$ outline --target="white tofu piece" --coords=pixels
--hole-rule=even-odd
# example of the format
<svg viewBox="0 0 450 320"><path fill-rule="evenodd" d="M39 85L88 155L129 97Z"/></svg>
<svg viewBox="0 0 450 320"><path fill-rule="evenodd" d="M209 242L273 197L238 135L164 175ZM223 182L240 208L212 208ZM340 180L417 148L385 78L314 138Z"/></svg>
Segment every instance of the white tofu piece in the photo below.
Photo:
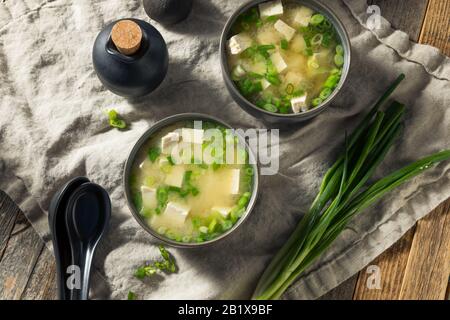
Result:
<svg viewBox="0 0 450 320"><path fill-rule="evenodd" d="M300 111L304 112L308 110L308 107L306 101L307 97L306 93L305 95L299 97L295 97L291 99L291 106L294 113L299 113Z"/></svg>
<svg viewBox="0 0 450 320"><path fill-rule="evenodd" d="M252 40L250 36L244 33L240 33L231 37L228 41L228 48L229 52L233 55L235 55L239 54L248 48L252 45Z"/></svg>
<svg viewBox="0 0 450 320"><path fill-rule="evenodd" d="M168 185L181 188L183 182L185 170L183 166L173 166L171 171L166 176L164 182Z"/></svg>
<svg viewBox="0 0 450 320"><path fill-rule="evenodd" d="M239 194L240 184L240 169L231 169L230 172L230 193L234 195Z"/></svg>
<svg viewBox="0 0 450 320"><path fill-rule="evenodd" d="M280 19L275 22L274 27L277 31L283 35L287 41L289 41L294 37L296 30L290 26Z"/></svg>
<svg viewBox="0 0 450 320"><path fill-rule="evenodd" d="M161 138L161 152L168 155L171 154L172 150L178 143L180 139L180 137L179 133L175 132L171 132Z"/></svg>
<svg viewBox="0 0 450 320"><path fill-rule="evenodd" d="M259 10L261 18L273 16L282 15L284 11L283 10L282 0L278 0L276 1L270 1L263 3L259 4Z"/></svg>
<svg viewBox="0 0 450 320"><path fill-rule="evenodd" d="M233 208L227 207L212 207L212 209L210 209L214 212L217 212L221 214L224 218L227 218L230 213L232 209Z"/></svg>
<svg viewBox="0 0 450 320"><path fill-rule="evenodd" d="M271 55L271 59L273 64L279 73L280 73L286 69L287 67L287 65L283 58L279 52L276 52Z"/></svg>
<svg viewBox="0 0 450 320"><path fill-rule="evenodd" d="M311 18L313 14L313 10L309 8L302 6L296 13L294 17L294 23L300 26L304 26L304 27L308 26Z"/></svg>
<svg viewBox="0 0 450 320"><path fill-rule="evenodd" d="M169 222L171 226L177 226L179 227L183 225L190 211L190 207L180 204L173 202L168 202L168 203L163 213L164 219L165 220Z"/></svg>
<svg viewBox="0 0 450 320"><path fill-rule="evenodd" d="M186 143L202 144L203 142L204 130L200 129L182 128L181 131L182 141Z"/></svg>
<svg viewBox="0 0 450 320"><path fill-rule="evenodd" d="M271 84L270 82L265 79L263 79L262 78L261 83L263 90L267 89Z"/></svg>
<svg viewBox="0 0 450 320"><path fill-rule="evenodd" d="M144 208L148 209L152 209L157 207L156 189L147 187L148 186L141 186L142 202Z"/></svg>

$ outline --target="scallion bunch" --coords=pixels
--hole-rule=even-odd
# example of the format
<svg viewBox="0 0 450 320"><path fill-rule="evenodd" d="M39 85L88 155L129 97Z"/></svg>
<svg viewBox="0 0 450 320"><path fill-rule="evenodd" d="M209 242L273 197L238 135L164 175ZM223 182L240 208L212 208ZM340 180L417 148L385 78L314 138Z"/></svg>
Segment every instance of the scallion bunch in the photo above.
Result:
<svg viewBox="0 0 450 320"><path fill-rule="evenodd" d="M351 135L345 138L345 147L343 153L325 175L322 182L318 193L310 208L286 243L276 255L263 274L253 295L253 299L278 299L286 290L332 243L344 229L349 221L357 214L372 204L386 193L439 162L450 158L450 150L442 151L417 161L387 176L368 186L366 184L393 144L400 133L405 109L403 105L395 101L390 104L386 111L380 111L380 108L395 89L404 78L402 73L387 90Z"/></svg>

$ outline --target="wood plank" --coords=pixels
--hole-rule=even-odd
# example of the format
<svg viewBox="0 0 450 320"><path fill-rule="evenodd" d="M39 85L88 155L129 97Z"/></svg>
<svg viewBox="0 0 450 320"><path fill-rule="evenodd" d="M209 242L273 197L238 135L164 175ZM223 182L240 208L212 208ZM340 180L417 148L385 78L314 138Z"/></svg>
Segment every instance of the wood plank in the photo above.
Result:
<svg viewBox="0 0 450 320"><path fill-rule="evenodd" d="M28 221L22 213L20 213L10 234L7 247L4 251L3 256L0 262L0 299L19 299L27 286L29 278L33 271L37 260L44 246L43 242L30 225ZM8 197L5 201L9 202L8 206L15 206L15 210L19 210Z"/></svg>
<svg viewBox="0 0 450 320"><path fill-rule="evenodd" d="M444 55L450 56L450 4L448 0L429 0L427 11L422 30L420 34L419 43L428 44L439 48Z"/></svg>
<svg viewBox="0 0 450 320"><path fill-rule="evenodd" d="M53 256L51 252L45 245L39 257L35 267L24 292L21 297L21 299L28 300L53 300L57 299L56 282L56 264Z"/></svg>
<svg viewBox="0 0 450 320"><path fill-rule="evenodd" d="M372 274L368 268L363 269L359 274L353 299L358 300L378 300L382 299L389 300L393 300L398 299L407 263L415 232L415 228L411 228L402 238L386 251L369 264L369 266L377 266L380 271L380 289L370 288L367 285L369 278Z"/></svg>
<svg viewBox="0 0 450 320"><path fill-rule="evenodd" d="M17 217L21 212L20 211L4 192L0 191L0 261L1 261L8 243L10 236L15 224Z"/></svg>
<svg viewBox="0 0 450 320"><path fill-rule="evenodd" d="M427 299L434 298L445 299L448 285L449 269L449 247L446 232L434 232L430 229L443 220L446 215L444 226L440 226L447 229L450 227L447 223L449 212L443 214L441 210L450 204L450 199L425 218L417 223L417 227L412 231L408 232L399 242L375 260L372 264L379 265L382 271L382 275L388 274L388 280L382 278L382 288L378 290L368 290L365 285L369 275L364 272L360 272L354 299L395 299L399 298L406 299L414 298ZM438 0L430 0L427 6L423 26L418 40L439 47L447 54L449 50L450 22L449 17L450 3ZM422 253L420 247L426 243L430 246L425 248L428 252L437 253L433 258ZM395 10L390 10L390 15L394 20L396 17ZM389 5L396 5L396 1L388 1ZM400 254L396 256L396 251L404 247ZM411 246L411 250L408 254L407 247ZM414 41L414 33L409 35ZM399 29L408 30L408 28L399 27ZM411 2L403 2L409 6Z"/></svg>
<svg viewBox="0 0 450 320"><path fill-rule="evenodd" d="M437 299L442 300L446 298L446 293L450 271L450 201L447 201L442 204L430 214L418 222L411 249L399 297L401 299Z"/></svg>
<svg viewBox="0 0 450 320"><path fill-rule="evenodd" d="M416 229L399 297L401 299L446 299L450 273L450 197L426 217L417 223ZM432 45L438 48L446 55L450 55L450 2L446 0L429 0L427 10L418 42Z"/></svg>
<svg viewBox="0 0 450 320"><path fill-rule="evenodd" d="M376 5L380 7L382 16L390 22L393 28L401 30L407 33L410 37L410 39L417 42L419 38L420 33L427 6L428 0L410 0L406 1L402 0L370 0L367 2L371 5Z"/></svg>

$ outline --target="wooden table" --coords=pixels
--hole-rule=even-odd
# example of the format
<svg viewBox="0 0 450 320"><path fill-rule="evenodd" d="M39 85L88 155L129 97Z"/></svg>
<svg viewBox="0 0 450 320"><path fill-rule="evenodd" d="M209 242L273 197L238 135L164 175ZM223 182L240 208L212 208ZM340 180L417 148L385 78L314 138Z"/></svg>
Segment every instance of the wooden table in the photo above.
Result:
<svg viewBox="0 0 450 320"><path fill-rule="evenodd" d="M449 299L450 251L450 198L419 222L394 245L369 264L379 266L381 273L381 289L368 289L366 284L369 276L366 268L321 298L324 299ZM0 299L52 299L56 298L55 269L52 253L48 250L17 207L4 193L0 192ZM450 55L450 0L369 0L370 4L380 5L382 15L392 23L393 27L407 32L413 41L429 44L441 49L444 54Z"/></svg>

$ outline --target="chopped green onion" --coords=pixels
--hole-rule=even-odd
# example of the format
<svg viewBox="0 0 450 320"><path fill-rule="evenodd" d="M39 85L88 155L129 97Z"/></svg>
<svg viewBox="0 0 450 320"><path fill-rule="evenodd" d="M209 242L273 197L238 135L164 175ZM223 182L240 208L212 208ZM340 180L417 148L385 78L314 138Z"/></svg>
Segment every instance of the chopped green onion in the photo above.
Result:
<svg viewBox="0 0 450 320"><path fill-rule="evenodd" d="M294 90L294 85L290 83L286 86L285 92L286 90L286 93L290 95L291 94L293 94Z"/></svg>
<svg viewBox="0 0 450 320"><path fill-rule="evenodd" d="M340 79L340 75L336 74L331 74L327 79L324 84L324 87L334 89L338 83Z"/></svg>
<svg viewBox="0 0 450 320"><path fill-rule="evenodd" d="M169 188L165 187L158 187L156 193L158 205L158 208L161 209L165 207L168 201Z"/></svg>
<svg viewBox="0 0 450 320"><path fill-rule="evenodd" d="M120 129L125 129L127 126L125 121L119 118L119 115L116 110L112 109L108 112L109 122L110 126Z"/></svg>
<svg viewBox="0 0 450 320"><path fill-rule="evenodd" d="M311 18L310 20L310 24L314 26L316 26L323 22L325 19L325 17L321 14L314 14Z"/></svg>
<svg viewBox="0 0 450 320"><path fill-rule="evenodd" d="M161 152L160 148L158 147L153 147L149 149L148 154L149 159L153 164L159 156L160 156Z"/></svg>
<svg viewBox="0 0 450 320"><path fill-rule="evenodd" d="M315 108L316 107L322 103L324 101L319 97L317 97L312 100L312 104Z"/></svg>
<svg viewBox="0 0 450 320"><path fill-rule="evenodd" d="M231 221L227 220L223 220L221 223L223 231L224 230L229 230L233 225L233 223Z"/></svg>
<svg viewBox="0 0 450 320"><path fill-rule="evenodd" d="M344 53L344 50L342 45L337 45L335 49L336 53L336 54L341 55L345 54Z"/></svg>
<svg viewBox="0 0 450 320"><path fill-rule="evenodd" d="M237 204L239 208L245 208L245 207L247 204L250 198L250 193L247 192L243 194L238 201L238 203Z"/></svg>
<svg viewBox="0 0 450 320"><path fill-rule="evenodd" d="M158 228L157 231L159 234L165 234L167 232L167 228L162 226Z"/></svg>
<svg viewBox="0 0 450 320"><path fill-rule="evenodd" d="M334 61L335 65L339 67L343 66L344 62L344 57L342 55L338 54L337 53L334 57Z"/></svg>
<svg viewBox="0 0 450 320"><path fill-rule="evenodd" d="M289 42L286 39L282 39L280 43L280 45L281 49L286 50L287 50L289 46Z"/></svg>
<svg viewBox="0 0 450 320"><path fill-rule="evenodd" d="M325 87L320 93L319 98L323 100L326 100L331 94L333 90L331 88Z"/></svg>
<svg viewBox="0 0 450 320"><path fill-rule="evenodd" d="M215 231L217 224L217 220L215 219L213 219L210 223L208 227L208 232L213 233Z"/></svg>
<svg viewBox="0 0 450 320"><path fill-rule="evenodd" d="M141 211L142 207L143 207L142 200L142 194L139 192L138 192L134 194L133 199L133 204L134 204L137 211Z"/></svg>
<svg viewBox="0 0 450 320"><path fill-rule="evenodd" d="M274 22L278 20L278 16L274 15L275 16L270 16L265 19L266 22Z"/></svg>
<svg viewBox="0 0 450 320"><path fill-rule="evenodd" d="M267 74L265 78L269 82L273 85L277 86L277 85L281 84L281 80L279 79L278 75L271 75Z"/></svg>
<svg viewBox="0 0 450 320"><path fill-rule="evenodd" d="M314 35L312 39L311 38L311 43L313 46L317 46L321 44L323 39L323 35L319 33L315 35Z"/></svg>
<svg viewBox="0 0 450 320"><path fill-rule="evenodd" d="M277 112L277 107L274 105L270 103L268 103L264 105L263 108L264 109L267 111L272 112Z"/></svg>
<svg viewBox="0 0 450 320"><path fill-rule="evenodd" d="M208 227L204 226L200 226L199 229L200 232L203 233L208 233L209 229L208 231Z"/></svg>
<svg viewBox="0 0 450 320"><path fill-rule="evenodd" d="M312 48L306 48L304 51L304 55L309 56L313 56L313 52Z"/></svg>
<svg viewBox="0 0 450 320"><path fill-rule="evenodd" d="M175 164L174 160L173 160L172 156L168 156L167 159L170 165L174 166Z"/></svg>
<svg viewBox="0 0 450 320"><path fill-rule="evenodd" d="M162 259L163 260L158 260L152 263L147 263L144 265L139 267L134 274L136 278L141 279L146 278L144 277L149 277L155 274L159 271L169 272L172 273L176 272L177 267L174 259L161 244L159 247L159 249ZM176 237L172 232L170 235Z"/></svg>
<svg viewBox="0 0 450 320"><path fill-rule="evenodd" d="M127 300L136 300L137 296L134 292L130 291L128 293Z"/></svg>

